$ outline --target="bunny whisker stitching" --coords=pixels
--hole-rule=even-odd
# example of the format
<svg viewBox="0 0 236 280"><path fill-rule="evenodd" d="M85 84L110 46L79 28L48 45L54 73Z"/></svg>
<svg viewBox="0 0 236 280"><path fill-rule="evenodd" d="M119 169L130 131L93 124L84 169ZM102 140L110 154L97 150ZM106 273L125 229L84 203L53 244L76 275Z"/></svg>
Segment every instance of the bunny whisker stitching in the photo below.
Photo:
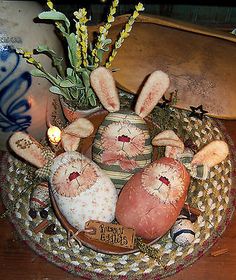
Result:
<svg viewBox="0 0 236 280"><path fill-rule="evenodd" d="M121 129L125 127L120 123L121 127L116 131L119 132L120 132ZM131 132L129 128L127 126L126 128L131 135Z"/></svg>
<svg viewBox="0 0 236 280"><path fill-rule="evenodd" d="M105 151L101 150L96 154L100 155ZM111 145L107 147L107 151L108 150L114 146L112 145ZM92 145L93 146L96 144L93 142ZM101 146L103 145L101 144L100 144Z"/></svg>
<svg viewBox="0 0 236 280"><path fill-rule="evenodd" d="M128 132L131 134L131 132L129 128L127 127Z"/></svg>
<svg viewBox="0 0 236 280"><path fill-rule="evenodd" d="M158 188L155 188L153 189L159 191L160 187L161 188L163 184L162 182ZM158 179L157 177L156 179Z"/></svg>
<svg viewBox="0 0 236 280"><path fill-rule="evenodd" d="M85 166L82 166L81 168L81 172L82 174L89 165L90 167L90 163L86 163L88 164L85 164Z"/></svg>
<svg viewBox="0 0 236 280"><path fill-rule="evenodd" d="M83 155L81 154L80 162L81 168L81 173L84 172L85 168L91 163L87 162L83 167L83 157L82 159Z"/></svg>
<svg viewBox="0 0 236 280"><path fill-rule="evenodd" d="M142 151L136 146L137 145L131 142L131 146L132 144L140 153L141 155L142 153ZM145 166L147 164L148 160L148 155L144 155L144 160L145 158L146 163Z"/></svg>
<svg viewBox="0 0 236 280"><path fill-rule="evenodd" d="M125 150L122 151L127 155L127 157L130 161L132 157L129 156ZM136 167L132 161L130 162L133 166L134 169Z"/></svg>
<svg viewBox="0 0 236 280"><path fill-rule="evenodd" d="M162 173L168 173L173 171L171 168L171 166L169 169L165 171L163 170L162 169Z"/></svg>
<svg viewBox="0 0 236 280"><path fill-rule="evenodd" d="M138 136L142 135L142 133L144 137L145 136L143 130L142 132L138 134L131 138L133 140Z"/></svg>
<svg viewBox="0 0 236 280"><path fill-rule="evenodd" d="M120 131L123 127L121 123L122 122L119 122L120 128L116 131L120 132Z"/></svg>
<svg viewBox="0 0 236 280"><path fill-rule="evenodd" d="M166 193L166 198L164 203L166 203L168 201L169 197L170 186L166 186L168 187L168 191Z"/></svg>

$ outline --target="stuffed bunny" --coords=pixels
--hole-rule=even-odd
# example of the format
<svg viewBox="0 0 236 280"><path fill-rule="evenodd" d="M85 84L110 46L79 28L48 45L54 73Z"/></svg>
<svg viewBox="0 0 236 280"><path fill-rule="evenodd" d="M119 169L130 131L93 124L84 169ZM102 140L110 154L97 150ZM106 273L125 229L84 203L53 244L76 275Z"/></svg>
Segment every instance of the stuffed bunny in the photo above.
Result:
<svg viewBox="0 0 236 280"><path fill-rule="evenodd" d="M190 181L190 175L200 179L206 179L209 169L225 159L229 153L228 145L223 141L219 140L213 141L204 147L194 155L189 150L184 148L184 144L173 131L163 131L152 140L153 145L162 146L166 146L165 157L158 159L142 170L134 175L126 184L119 195L116 208L116 218L118 222L124 226L135 228L137 235L147 239L154 239L163 236L171 227L175 222L185 202Z"/></svg>
<svg viewBox="0 0 236 280"><path fill-rule="evenodd" d="M143 87L136 104L135 108L135 112L120 110L120 105L119 98L114 79L110 71L103 67L99 67L92 72L90 77L92 86L98 97L105 108L110 112L103 121L96 134L92 151L93 159L109 176L118 189L122 188L132 175L146 166L151 163L152 153L152 146L149 131L146 123L144 119L153 109L165 92L169 86L169 78L163 71L156 71L151 74Z"/></svg>
<svg viewBox="0 0 236 280"><path fill-rule="evenodd" d="M80 118L72 123L62 131L61 141L62 145L66 152L56 156L51 152L47 150L32 137L22 132L17 132L13 134L9 140L10 146L14 152L35 166L40 168L35 172L43 177L47 177L50 184L51 192L56 202L59 209L68 222L78 230L83 230L87 221L92 220L98 220L106 222L110 222L114 219L115 209L117 198L116 188L111 181L95 163L75 150L78 148L80 138L89 136L93 131L93 126L91 122L84 118Z"/></svg>

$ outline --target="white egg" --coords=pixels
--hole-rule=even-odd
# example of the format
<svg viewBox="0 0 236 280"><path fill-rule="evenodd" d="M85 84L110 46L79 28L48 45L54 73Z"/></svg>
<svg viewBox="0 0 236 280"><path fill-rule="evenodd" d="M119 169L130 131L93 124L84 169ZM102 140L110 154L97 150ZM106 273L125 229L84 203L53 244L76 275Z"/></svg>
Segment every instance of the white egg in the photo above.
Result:
<svg viewBox="0 0 236 280"><path fill-rule="evenodd" d="M187 246L191 244L194 241L195 237L194 226L188 218L182 215L178 217L178 218L173 226L170 231L171 238L172 238L174 242L181 246Z"/></svg>
<svg viewBox="0 0 236 280"><path fill-rule="evenodd" d="M92 220L97 220L107 222L112 222L114 218L117 198L116 188L111 181L95 163L78 152L66 152L55 158L51 167L51 172L50 183L53 195L60 211L67 221L78 230L83 230L87 221ZM67 163L65 165L65 158Z"/></svg>

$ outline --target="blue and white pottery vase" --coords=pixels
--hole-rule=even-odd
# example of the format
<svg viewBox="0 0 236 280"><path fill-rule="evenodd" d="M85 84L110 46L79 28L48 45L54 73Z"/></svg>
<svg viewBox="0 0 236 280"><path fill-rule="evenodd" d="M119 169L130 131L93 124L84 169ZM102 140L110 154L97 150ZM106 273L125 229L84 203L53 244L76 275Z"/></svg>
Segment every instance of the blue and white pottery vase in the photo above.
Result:
<svg viewBox="0 0 236 280"><path fill-rule="evenodd" d="M36 78L31 76L30 71L34 67L28 64L24 59L15 52L15 48L20 48L31 51L39 45L47 45L62 56L62 48L59 40L54 32L54 28L51 24L37 23L33 21L38 15L42 11L42 7L37 2L31 1L0 1L0 150L7 150L7 142L10 135L15 131L25 131L29 133L39 140L44 136L47 129L46 125L48 97L51 100L49 89L50 85L45 79ZM43 55L38 55L38 60L48 69L52 68L50 59Z"/></svg>

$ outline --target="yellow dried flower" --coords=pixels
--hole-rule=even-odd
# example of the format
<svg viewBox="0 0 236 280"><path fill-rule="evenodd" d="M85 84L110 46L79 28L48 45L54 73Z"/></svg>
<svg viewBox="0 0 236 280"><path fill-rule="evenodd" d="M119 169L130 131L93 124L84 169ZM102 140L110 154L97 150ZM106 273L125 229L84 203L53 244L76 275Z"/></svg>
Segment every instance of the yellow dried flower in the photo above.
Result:
<svg viewBox="0 0 236 280"><path fill-rule="evenodd" d="M139 15L138 11L134 11L133 16L134 19L136 19Z"/></svg>
<svg viewBox="0 0 236 280"><path fill-rule="evenodd" d="M75 15L76 19L78 19L80 24L86 24L88 20L86 16L87 16L87 12L85 8L81 8L83 9L79 9L78 11L74 12L74 17Z"/></svg>
<svg viewBox="0 0 236 280"><path fill-rule="evenodd" d="M112 6L110 8L110 15L114 15L116 12L116 8Z"/></svg>
<svg viewBox="0 0 236 280"><path fill-rule="evenodd" d="M129 34L126 30L122 30L121 35L122 38L126 38L130 35Z"/></svg>
<svg viewBox="0 0 236 280"><path fill-rule="evenodd" d="M108 23L110 23L114 22L114 16L110 15L109 15L107 19Z"/></svg>
<svg viewBox="0 0 236 280"><path fill-rule="evenodd" d="M138 5L135 6L135 9L138 11L144 11L144 7L142 3L139 2Z"/></svg>
<svg viewBox="0 0 236 280"><path fill-rule="evenodd" d="M35 59L34 59L31 57L27 59L27 63L28 62L32 64L36 63L35 62Z"/></svg>
<svg viewBox="0 0 236 280"><path fill-rule="evenodd" d="M32 57L33 53L32 51L24 51L23 49L19 48L20 49L16 49L16 53L17 53L21 55L25 58L28 63L33 64L36 68L41 69L42 69L42 65Z"/></svg>
<svg viewBox="0 0 236 280"><path fill-rule="evenodd" d="M33 53L29 51L25 51L27 52L24 52L23 56L26 58L32 58L30 57L34 54Z"/></svg>
<svg viewBox="0 0 236 280"><path fill-rule="evenodd" d="M135 10L131 16L130 17L125 27L120 33L120 35L118 39L115 44L115 46L112 52L112 53L108 59L108 62L105 64L106 68L110 67L111 65L111 63L114 59L118 51L118 50L122 45L122 44L127 37L129 37L131 31L136 18L139 16L139 11L143 11L144 9L143 4L141 3L137 3L139 4L135 6Z"/></svg>
<svg viewBox="0 0 236 280"><path fill-rule="evenodd" d="M51 0L47 0L47 6L51 9L49 10L53 10L54 6L52 1Z"/></svg>
<svg viewBox="0 0 236 280"><path fill-rule="evenodd" d="M114 0L111 5L109 13L107 17L107 21L103 27L102 25L99 29L99 35L97 39L97 43L95 45L95 49L99 50L102 49L103 45L103 41L105 41L107 37L108 32L111 26L111 23L115 21L114 14L116 13L117 7L119 3L119 0ZM96 52L92 52L92 54L94 58L95 63L94 66L97 67L98 65L99 60L97 56L97 50Z"/></svg>
<svg viewBox="0 0 236 280"><path fill-rule="evenodd" d="M85 25L88 20L86 17L87 13L86 9L79 9L79 11L75 12L74 13L75 17L80 21L76 22L76 32L78 45L77 46L77 57L78 61L77 68L81 65L81 61L86 68L88 65L87 55L88 47L88 37L87 26Z"/></svg>
<svg viewBox="0 0 236 280"><path fill-rule="evenodd" d="M131 30L132 28L132 25L128 24L126 24L125 26L125 30L128 34Z"/></svg>

